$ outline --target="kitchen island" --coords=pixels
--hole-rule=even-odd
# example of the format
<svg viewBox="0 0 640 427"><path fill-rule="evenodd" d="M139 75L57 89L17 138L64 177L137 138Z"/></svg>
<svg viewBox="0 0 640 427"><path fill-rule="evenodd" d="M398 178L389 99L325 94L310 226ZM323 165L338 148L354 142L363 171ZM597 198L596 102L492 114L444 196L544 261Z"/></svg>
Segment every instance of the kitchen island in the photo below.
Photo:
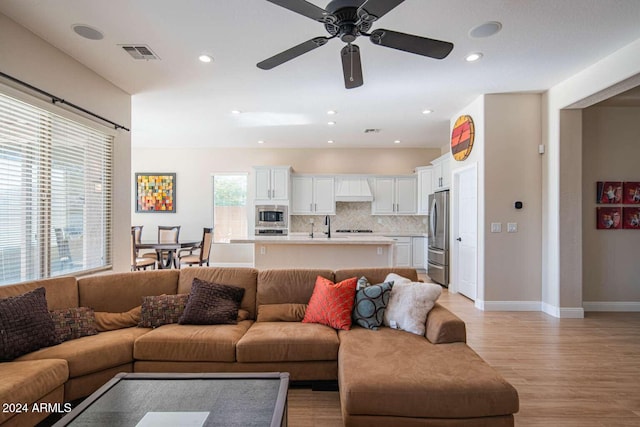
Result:
<svg viewBox="0 0 640 427"><path fill-rule="evenodd" d="M353 236L311 237L307 234L300 233L287 236L257 236L244 239L234 239L229 243L249 243L254 244L254 267L259 269L280 268L320 268L333 269L363 267L393 267L395 241L391 238L382 236Z"/></svg>

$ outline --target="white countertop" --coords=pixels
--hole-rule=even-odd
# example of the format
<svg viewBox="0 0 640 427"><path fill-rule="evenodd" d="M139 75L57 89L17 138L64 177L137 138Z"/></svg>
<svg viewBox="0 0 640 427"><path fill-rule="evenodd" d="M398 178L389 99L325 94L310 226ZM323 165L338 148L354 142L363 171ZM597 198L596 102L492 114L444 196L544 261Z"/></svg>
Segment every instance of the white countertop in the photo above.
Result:
<svg viewBox="0 0 640 427"><path fill-rule="evenodd" d="M245 239L232 239L229 243L252 243L275 244L285 244L293 245L306 244L329 245L333 244L348 245L390 245L395 243L393 239L380 235L355 235L351 234L342 236L339 232L336 236L332 232L332 237L328 238L322 232L315 233L315 237L311 238L308 233L293 233L287 236L252 236Z"/></svg>

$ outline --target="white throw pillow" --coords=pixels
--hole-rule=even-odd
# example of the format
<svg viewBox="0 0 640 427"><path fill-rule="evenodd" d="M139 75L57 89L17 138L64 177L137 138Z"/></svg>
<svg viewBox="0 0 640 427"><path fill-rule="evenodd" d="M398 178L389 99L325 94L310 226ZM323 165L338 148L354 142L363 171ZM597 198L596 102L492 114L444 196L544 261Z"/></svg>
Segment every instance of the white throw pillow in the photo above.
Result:
<svg viewBox="0 0 640 427"><path fill-rule="evenodd" d="M403 283L406 282L410 283L411 281L410 279L406 278L395 273L389 273L383 282L392 282L395 284Z"/></svg>
<svg viewBox="0 0 640 427"><path fill-rule="evenodd" d="M442 291L441 286L433 283L412 282L407 279L394 282L389 301L384 314L384 325L390 327L421 335L425 335L425 326L428 313L434 306ZM388 275L385 281L390 280Z"/></svg>

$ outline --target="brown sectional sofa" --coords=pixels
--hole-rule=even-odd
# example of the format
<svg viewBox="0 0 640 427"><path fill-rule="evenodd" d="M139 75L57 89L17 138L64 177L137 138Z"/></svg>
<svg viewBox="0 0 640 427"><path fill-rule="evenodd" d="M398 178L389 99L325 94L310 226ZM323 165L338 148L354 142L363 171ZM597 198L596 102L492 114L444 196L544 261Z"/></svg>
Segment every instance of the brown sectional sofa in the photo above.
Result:
<svg viewBox="0 0 640 427"><path fill-rule="evenodd" d="M180 270L122 273L79 278L58 278L0 287L0 298L21 294L41 286L46 287L49 310L85 306L100 311L119 313L140 305L143 296L188 293L194 278L242 287L246 290L240 308L248 311L250 317L233 325L165 325L154 329L134 327L99 333L35 351L0 365L0 402L67 402L87 396L119 372L249 372L278 371L289 372L293 381L338 381L344 423L348 426L513 426L513 413L518 411L517 391L467 346L464 322L437 303L427 317L425 337L385 328L374 331L355 326L349 331L338 331L323 325L286 321L256 321L258 314L300 310L310 299L318 274L336 282L352 277L366 276L371 283L380 283L390 271L417 281L416 271L412 269L368 268L332 271L296 269L260 271L248 268L225 268L195 267ZM46 417L46 413L0 413L0 424L22 426L35 424Z"/></svg>

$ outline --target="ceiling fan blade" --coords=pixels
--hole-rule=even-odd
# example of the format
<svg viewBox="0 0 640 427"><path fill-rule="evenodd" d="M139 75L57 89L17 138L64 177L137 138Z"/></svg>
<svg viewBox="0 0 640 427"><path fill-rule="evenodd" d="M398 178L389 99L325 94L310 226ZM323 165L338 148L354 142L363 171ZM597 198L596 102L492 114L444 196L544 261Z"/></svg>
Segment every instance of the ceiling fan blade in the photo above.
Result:
<svg viewBox="0 0 640 427"><path fill-rule="evenodd" d="M366 20L373 21L380 18L389 12L393 9L400 4L404 2L404 0L368 0L363 3L358 10L358 16ZM372 19L367 19L363 17L368 16L375 17Z"/></svg>
<svg viewBox="0 0 640 427"><path fill-rule="evenodd" d="M264 70L269 70L301 55L326 44L329 38L325 37L316 37L316 38L309 40L273 56L257 64L257 67Z"/></svg>
<svg viewBox="0 0 640 427"><path fill-rule="evenodd" d="M309 18L317 21L324 22L325 18L329 13L323 9L315 5L304 0L266 0L272 3L280 6L296 13L300 14Z"/></svg>
<svg viewBox="0 0 640 427"><path fill-rule="evenodd" d="M349 89L355 88L363 85L363 79L360 54L359 48L357 45L349 44L341 50L341 54L345 87Z"/></svg>
<svg viewBox="0 0 640 427"><path fill-rule="evenodd" d="M370 40L375 44L404 51L412 53L437 59L444 59L452 50L454 46L453 43L412 35L384 29L377 29L370 33Z"/></svg>

